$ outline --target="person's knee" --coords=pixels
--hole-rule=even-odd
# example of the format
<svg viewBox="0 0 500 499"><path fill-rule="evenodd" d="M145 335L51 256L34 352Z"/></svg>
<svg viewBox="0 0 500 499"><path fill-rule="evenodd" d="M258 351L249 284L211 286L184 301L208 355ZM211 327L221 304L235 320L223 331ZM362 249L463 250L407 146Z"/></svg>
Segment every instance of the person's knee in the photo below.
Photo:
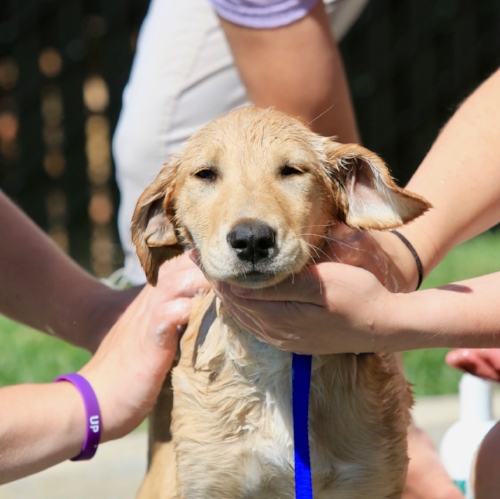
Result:
<svg viewBox="0 0 500 499"><path fill-rule="evenodd" d="M492 499L497 496L500 490L500 423L497 423L486 436L479 448L474 469L474 479L475 499Z"/></svg>

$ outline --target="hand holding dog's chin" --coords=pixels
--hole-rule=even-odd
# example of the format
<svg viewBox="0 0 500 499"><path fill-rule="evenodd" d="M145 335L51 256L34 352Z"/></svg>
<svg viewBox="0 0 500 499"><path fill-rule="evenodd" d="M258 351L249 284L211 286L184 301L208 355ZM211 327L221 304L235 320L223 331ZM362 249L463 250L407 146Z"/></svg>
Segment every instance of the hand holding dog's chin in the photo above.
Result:
<svg viewBox="0 0 500 499"><path fill-rule="evenodd" d="M307 354L357 353L371 351L391 351L390 338L386 333L386 318L391 316L395 296L388 292L371 273L363 269L336 263L321 263L305 270L301 273L274 286L257 290L244 289L220 283L214 283L214 289L235 321L259 339L284 350Z"/></svg>

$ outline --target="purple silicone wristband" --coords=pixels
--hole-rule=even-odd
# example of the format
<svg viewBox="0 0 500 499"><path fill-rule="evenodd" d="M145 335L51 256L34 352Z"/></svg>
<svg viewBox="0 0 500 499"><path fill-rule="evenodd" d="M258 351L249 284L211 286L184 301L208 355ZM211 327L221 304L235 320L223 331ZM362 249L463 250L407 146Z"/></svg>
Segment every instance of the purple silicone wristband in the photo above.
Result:
<svg viewBox="0 0 500 499"><path fill-rule="evenodd" d="M100 441L101 431L101 416L98 401L93 389L89 382L81 375L74 373L70 373L56 378L53 382L67 381L73 384L81 394L85 408L86 416L86 433L84 442L82 448L81 453L75 457L70 461L89 460L94 456L97 450Z"/></svg>

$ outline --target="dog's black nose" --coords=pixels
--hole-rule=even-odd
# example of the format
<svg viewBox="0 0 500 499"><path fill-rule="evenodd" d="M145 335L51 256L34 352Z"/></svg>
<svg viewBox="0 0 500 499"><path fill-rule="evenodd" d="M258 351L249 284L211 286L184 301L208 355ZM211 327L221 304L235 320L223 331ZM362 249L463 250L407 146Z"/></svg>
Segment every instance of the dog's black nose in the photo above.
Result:
<svg viewBox="0 0 500 499"><path fill-rule="evenodd" d="M262 223L253 223L245 222L237 225L233 229L227 236L227 240L230 245L235 251L239 259L255 263L262 259L270 256L271 251L275 246L275 240L276 232L269 225Z"/></svg>

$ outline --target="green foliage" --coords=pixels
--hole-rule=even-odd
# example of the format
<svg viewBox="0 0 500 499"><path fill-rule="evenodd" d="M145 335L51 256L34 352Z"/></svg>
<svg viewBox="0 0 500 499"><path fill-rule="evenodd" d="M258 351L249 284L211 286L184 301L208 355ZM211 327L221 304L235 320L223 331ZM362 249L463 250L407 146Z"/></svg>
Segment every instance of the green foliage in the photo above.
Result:
<svg viewBox="0 0 500 499"><path fill-rule="evenodd" d="M407 378L413 385L413 391L416 396L456 393L458 390L458 383L463 373L450 367L445 363L444 358L449 349L423 349L403 353L403 359L405 371Z"/></svg>
<svg viewBox="0 0 500 499"><path fill-rule="evenodd" d="M0 386L22 383L39 382L51 382L57 375L76 371L88 361L90 354L83 350L67 344L62 341L38 332L12 321L0 315Z"/></svg>
<svg viewBox="0 0 500 499"><path fill-rule="evenodd" d="M90 358L88 353L51 337L34 331L0 316L0 386L26 382L49 382L59 374L76 371ZM432 273L424 283L423 287L434 287L443 284L482 275L500 270L500 232L494 231L482 235L456 248L447 257ZM460 373L444 364L445 349L412 351L404 353L405 370L410 381L415 384L414 390L416 394L421 395L452 393L456 392Z"/></svg>
<svg viewBox="0 0 500 499"><path fill-rule="evenodd" d="M492 230L460 245L450 252L447 256L433 271L424 282L422 286L422 289L436 287L445 284L500 271L500 230Z"/></svg>
<svg viewBox="0 0 500 499"><path fill-rule="evenodd" d="M422 288L430 288L495 272L500 271L500 230L485 233L455 248L434 270L424 282ZM458 389L458 382L461 376L460 372L447 366L443 361L448 349L413 350L403 354L405 370L408 378L414 385L414 392L418 395L426 395L456 393Z"/></svg>

